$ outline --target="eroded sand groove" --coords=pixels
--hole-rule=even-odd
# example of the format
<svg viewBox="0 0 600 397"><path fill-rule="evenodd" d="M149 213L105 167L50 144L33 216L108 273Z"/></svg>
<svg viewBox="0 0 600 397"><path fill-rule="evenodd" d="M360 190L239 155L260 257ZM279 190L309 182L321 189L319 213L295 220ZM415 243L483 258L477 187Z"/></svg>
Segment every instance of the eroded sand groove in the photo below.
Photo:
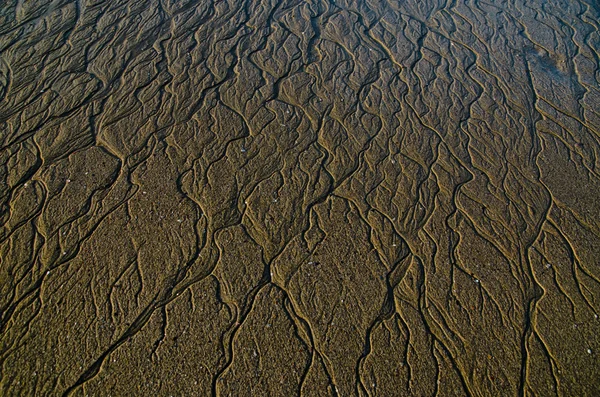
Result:
<svg viewBox="0 0 600 397"><path fill-rule="evenodd" d="M600 395L600 230L599 177L600 133L599 7L595 1L345 1L341 0L177 1L4 1L0 7L0 312L1 395L196 395L415 396Z"/></svg>

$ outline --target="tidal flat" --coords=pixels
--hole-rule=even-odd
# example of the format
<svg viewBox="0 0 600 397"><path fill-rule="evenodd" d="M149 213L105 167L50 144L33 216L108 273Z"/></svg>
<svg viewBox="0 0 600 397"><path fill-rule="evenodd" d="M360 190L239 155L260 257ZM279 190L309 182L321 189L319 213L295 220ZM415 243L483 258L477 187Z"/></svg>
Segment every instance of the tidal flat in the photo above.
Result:
<svg viewBox="0 0 600 397"><path fill-rule="evenodd" d="M424 0L5 0L0 3L0 396L560 396L600 396L600 4L595 0Z"/></svg>

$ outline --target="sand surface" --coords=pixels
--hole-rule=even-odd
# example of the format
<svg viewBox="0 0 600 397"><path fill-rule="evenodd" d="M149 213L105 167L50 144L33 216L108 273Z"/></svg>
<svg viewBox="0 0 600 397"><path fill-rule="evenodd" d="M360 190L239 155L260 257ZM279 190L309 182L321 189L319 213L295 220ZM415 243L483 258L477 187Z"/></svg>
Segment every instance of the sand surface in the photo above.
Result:
<svg viewBox="0 0 600 397"><path fill-rule="evenodd" d="M4 0L0 6L0 396L600 396L600 6L596 0L445 1L441 0L128 0Z"/></svg>

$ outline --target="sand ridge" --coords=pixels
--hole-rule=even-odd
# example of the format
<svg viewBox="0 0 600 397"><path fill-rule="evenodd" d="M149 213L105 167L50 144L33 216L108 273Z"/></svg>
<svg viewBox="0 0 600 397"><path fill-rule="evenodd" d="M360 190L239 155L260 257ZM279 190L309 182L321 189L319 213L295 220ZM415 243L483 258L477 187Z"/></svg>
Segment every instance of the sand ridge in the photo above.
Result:
<svg viewBox="0 0 600 397"><path fill-rule="evenodd" d="M8 0L0 9L0 395L370 396L592 396L600 394L600 218L598 161L600 152L599 7L594 1L483 2L352 0L164 1Z"/></svg>

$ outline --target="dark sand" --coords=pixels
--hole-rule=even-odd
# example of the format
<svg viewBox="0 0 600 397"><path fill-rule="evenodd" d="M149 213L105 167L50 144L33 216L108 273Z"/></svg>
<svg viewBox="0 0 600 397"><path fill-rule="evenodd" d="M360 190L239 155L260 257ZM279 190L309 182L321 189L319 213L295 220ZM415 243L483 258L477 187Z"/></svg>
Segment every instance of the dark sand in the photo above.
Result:
<svg viewBox="0 0 600 397"><path fill-rule="evenodd" d="M129 1L5 0L0 8L0 396L330 396L600 396L600 34L600 7L595 0L558 1L226 0L133 0Z"/></svg>

